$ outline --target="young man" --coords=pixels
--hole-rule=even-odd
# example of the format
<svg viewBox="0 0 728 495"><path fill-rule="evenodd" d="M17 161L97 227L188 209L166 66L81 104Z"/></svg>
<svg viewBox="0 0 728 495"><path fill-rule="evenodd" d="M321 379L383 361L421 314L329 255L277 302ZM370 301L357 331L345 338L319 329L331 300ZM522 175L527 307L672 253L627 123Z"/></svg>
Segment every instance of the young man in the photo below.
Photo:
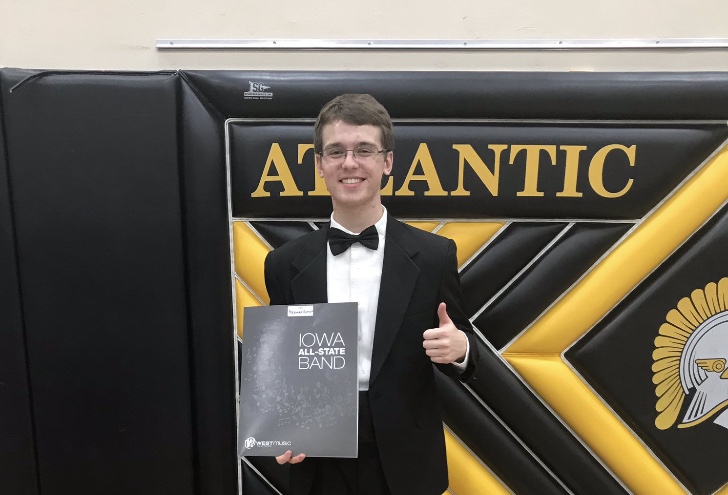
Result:
<svg viewBox="0 0 728 495"><path fill-rule="evenodd" d="M385 108L369 95L348 94L337 97L325 105L316 120L314 144L316 168L331 194L333 209L330 225L294 240L268 254L265 264L265 278L271 304L302 304L355 301L359 303L359 455L357 459L309 458L289 451L277 458L279 464L291 463L291 491L292 495L442 495L448 485L443 428L432 363L448 374L466 379L472 374L478 354L469 321L463 310L454 241L409 227L388 215L380 200L381 181L392 172L394 141L391 119Z"/></svg>

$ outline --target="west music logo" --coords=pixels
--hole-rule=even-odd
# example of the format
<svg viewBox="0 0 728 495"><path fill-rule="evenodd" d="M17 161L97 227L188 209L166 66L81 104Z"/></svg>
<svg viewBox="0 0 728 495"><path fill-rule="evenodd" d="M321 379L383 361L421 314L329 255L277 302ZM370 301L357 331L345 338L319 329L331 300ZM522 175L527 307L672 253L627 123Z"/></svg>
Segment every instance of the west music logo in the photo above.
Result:
<svg viewBox="0 0 728 495"><path fill-rule="evenodd" d="M244 440L244 445L246 449L250 449L254 447L270 447L289 446L293 445L291 441L281 440L267 440L261 441L257 440L253 437L249 437Z"/></svg>

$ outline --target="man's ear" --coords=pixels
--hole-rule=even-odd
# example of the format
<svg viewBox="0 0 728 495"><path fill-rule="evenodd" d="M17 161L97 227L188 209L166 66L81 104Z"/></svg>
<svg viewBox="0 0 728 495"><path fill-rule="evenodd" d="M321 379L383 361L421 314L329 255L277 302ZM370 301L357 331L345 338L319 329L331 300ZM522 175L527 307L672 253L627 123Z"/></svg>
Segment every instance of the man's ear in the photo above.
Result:
<svg viewBox="0 0 728 495"><path fill-rule="evenodd" d="M389 151L385 156L385 161L383 173L380 183L380 190L384 190L387 186L391 173L393 169L393 152Z"/></svg>
<svg viewBox="0 0 728 495"><path fill-rule="evenodd" d="M391 174L393 166L393 151L388 151L385 156L385 158L384 175L388 176Z"/></svg>

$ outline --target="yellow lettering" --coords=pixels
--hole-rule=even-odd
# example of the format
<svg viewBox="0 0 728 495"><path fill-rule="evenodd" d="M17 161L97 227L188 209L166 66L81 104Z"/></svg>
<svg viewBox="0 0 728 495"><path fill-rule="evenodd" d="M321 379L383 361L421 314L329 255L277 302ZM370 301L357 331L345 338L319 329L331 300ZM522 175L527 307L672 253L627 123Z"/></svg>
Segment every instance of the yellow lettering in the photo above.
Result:
<svg viewBox="0 0 728 495"><path fill-rule="evenodd" d="M270 193L265 191L264 187L267 182L281 182L283 186L283 190L280 195L283 196L302 196L303 194L297 187L284 156L279 143L272 143L258 187L251 195L251 197L269 197ZM272 175L270 170L273 164L279 175Z"/></svg>
<svg viewBox="0 0 728 495"><path fill-rule="evenodd" d="M618 144L612 144L602 148L595 154L590 163L589 168L589 181L592 188L599 195L606 198L616 198L624 195L631 187L634 180L630 177L626 184L620 191L614 192L607 191L604 185L604 168L607 155L614 150L619 150L624 152L628 158L630 168L635 166L636 144L629 147Z"/></svg>
<svg viewBox="0 0 728 495"><path fill-rule="evenodd" d="M392 196L393 192L393 178L390 174L390 176L384 176L386 177L386 181L385 186L381 188L380 193L383 196Z"/></svg>
<svg viewBox="0 0 728 495"><path fill-rule="evenodd" d="M556 197L582 197L583 193L576 191L577 183L579 162L579 158L581 151L586 150L587 146L561 145L560 149L566 151L566 160L564 174L564 186L561 192L556 193Z"/></svg>
<svg viewBox="0 0 728 495"><path fill-rule="evenodd" d="M415 180L422 181L426 181L428 189L424 194L427 196L445 196L448 194L443 189L428 147L426 143L420 143L417 151L404 182L402 186L395 194L397 196L414 196L414 192L409 189L410 182ZM418 164L422 165L423 174L414 174Z"/></svg>
<svg viewBox="0 0 728 495"><path fill-rule="evenodd" d="M486 187L492 196L498 196L498 189L501 155L502 151L506 149L509 145L499 144L488 145L488 148L494 151L495 155L494 170L490 170L471 145L465 144L454 144L452 148L459 152L458 178L458 186L456 190L451 192L451 196L469 196L470 192L464 188L464 173L465 163L467 163Z"/></svg>
<svg viewBox="0 0 728 495"><path fill-rule="evenodd" d="M314 177L314 190L307 193L310 196L326 196L330 195L325 183L325 180L318 174L315 166L313 167ZM302 144L298 143L298 165L302 164L307 151L313 150L314 146L313 144Z"/></svg>
<svg viewBox="0 0 728 495"><path fill-rule="evenodd" d="M511 147L510 160L510 164L513 164L515 158L521 150L526 150L526 161L524 183L524 187L523 191L518 192L516 196L524 196L539 197L544 196L544 192L538 191L538 177L540 153L543 150L549 153L552 166L556 161L556 145L515 145Z"/></svg>

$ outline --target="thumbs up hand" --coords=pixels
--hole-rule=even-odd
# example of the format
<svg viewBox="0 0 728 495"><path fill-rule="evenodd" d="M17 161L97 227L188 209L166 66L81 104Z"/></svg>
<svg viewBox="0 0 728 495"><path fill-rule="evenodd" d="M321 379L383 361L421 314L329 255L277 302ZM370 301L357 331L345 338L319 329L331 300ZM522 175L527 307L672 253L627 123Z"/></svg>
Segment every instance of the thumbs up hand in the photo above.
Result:
<svg viewBox="0 0 728 495"><path fill-rule="evenodd" d="M464 333L457 328L452 321L447 313L446 304L442 301L437 310L439 321L438 327L426 330L423 334L423 347L433 363L446 364L462 361L465 357L467 348L467 339Z"/></svg>

